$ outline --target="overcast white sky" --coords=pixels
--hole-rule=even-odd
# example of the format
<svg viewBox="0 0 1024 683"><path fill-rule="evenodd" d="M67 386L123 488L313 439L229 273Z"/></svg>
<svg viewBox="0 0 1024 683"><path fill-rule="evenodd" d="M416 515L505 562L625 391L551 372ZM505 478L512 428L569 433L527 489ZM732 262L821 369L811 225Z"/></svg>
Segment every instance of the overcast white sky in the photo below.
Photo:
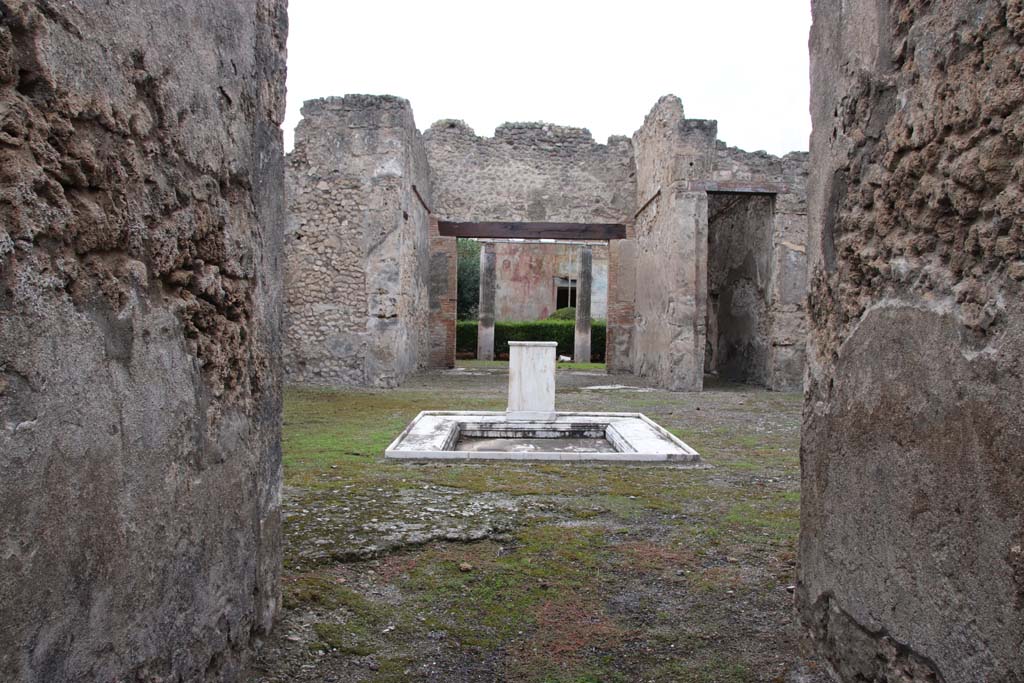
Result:
<svg viewBox="0 0 1024 683"><path fill-rule="evenodd" d="M682 98L687 117L718 119L719 139L749 151L764 149L774 154L807 149L810 130L807 39L810 23L810 0L633 0L619 2L546 0L511 0L507 2L448 0L289 0L288 107L284 126L286 149L290 149L303 100L350 93L391 94L410 99L418 126L422 131L441 118L463 119L480 135L492 135L495 127L506 121L541 121L588 128L600 143L613 134L632 135L659 96L670 93Z"/></svg>

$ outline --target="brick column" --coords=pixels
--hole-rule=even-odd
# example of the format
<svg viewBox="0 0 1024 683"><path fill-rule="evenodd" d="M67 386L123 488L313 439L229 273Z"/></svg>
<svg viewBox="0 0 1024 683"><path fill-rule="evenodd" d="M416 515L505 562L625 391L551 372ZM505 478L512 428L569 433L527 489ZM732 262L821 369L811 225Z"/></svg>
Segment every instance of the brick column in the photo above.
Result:
<svg viewBox="0 0 1024 683"><path fill-rule="evenodd" d="M477 359L482 360L493 360L495 356L494 341L495 309L496 279L496 257L494 243L483 243L480 254L480 291L479 306Z"/></svg>
<svg viewBox="0 0 1024 683"><path fill-rule="evenodd" d="M633 372L633 331L635 322L636 244L633 238L633 225L628 225L626 239L609 241L608 297L606 344L605 355L607 371L612 374Z"/></svg>
<svg viewBox="0 0 1024 683"><path fill-rule="evenodd" d="M579 271L577 282L575 326L574 361L580 363L590 362L591 356L591 303L592 277L592 247L588 245L581 247Z"/></svg>

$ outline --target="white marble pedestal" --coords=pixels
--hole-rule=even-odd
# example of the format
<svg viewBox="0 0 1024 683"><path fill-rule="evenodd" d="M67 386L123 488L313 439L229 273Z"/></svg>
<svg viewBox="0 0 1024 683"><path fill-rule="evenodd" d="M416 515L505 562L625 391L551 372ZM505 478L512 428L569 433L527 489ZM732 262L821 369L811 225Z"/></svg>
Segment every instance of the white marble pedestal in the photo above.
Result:
<svg viewBox="0 0 1024 683"><path fill-rule="evenodd" d="M510 416L537 419L553 419L555 415L555 379L557 342L528 342L510 341L508 406L507 411Z"/></svg>

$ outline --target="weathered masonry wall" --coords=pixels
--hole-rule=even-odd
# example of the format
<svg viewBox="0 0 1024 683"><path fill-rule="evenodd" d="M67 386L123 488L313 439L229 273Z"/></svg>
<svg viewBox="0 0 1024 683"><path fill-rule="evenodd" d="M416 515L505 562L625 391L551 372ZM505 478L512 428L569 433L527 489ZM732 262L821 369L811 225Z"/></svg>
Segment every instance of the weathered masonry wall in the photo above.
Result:
<svg viewBox="0 0 1024 683"><path fill-rule="evenodd" d="M455 250L450 239L428 229L429 221L615 223L626 225L626 237L594 245L593 317L607 319L606 358L609 371L641 374L675 391L702 389L709 323L715 323L711 363L717 363L718 323L725 319L731 357L725 375L780 390L800 390L803 381L807 154L793 153L781 158L731 148L716 140L716 122L686 119L678 97L662 97L632 139L615 135L602 146L586 130L539 123L505 123L490 137L479 137L461 121L441 120L419 137L407 102L393 97L350 96L307 103L288 165L289 218L287 248L286 372L290 381L332 384L395 386L419 366L448 367L454 363ZM574 278L577 245L568 247L494 242L495 282L481 290L494 296L495 307L480 317L500 320L545 318L557 307L554 277ZM729 266L731 274L711 272L712 285L738 305L708 319L709 196L742 194L752 209L728 216L730 227L711 236L716 245L734 245L713 254L713 270ZM736 229L758 237L756 253L727 233ZM487 348L487 331L477 338Z"/></svg>
<svg viewBox="0 0 1024 683"><path fill-rule="evenodd" d="M496 242L495 246L497 273L495 316L498 321L545 319L556 310L556 291L555 278L577 279L579 275L581 244ZM592 318L603 319L607 316L608 280L608 247L598 242L593 248Z"/></svg>
<svg viewBox="0 0 1024 683"><path fill-rule="evenodd" d="M808 383L803 428L799 612L822 654L844 680L946 681L1024 681L1021 635L1024 631L1024 370L1024 98L1020 77L1024 64L1024 6L1019 2L940 0L931 3L814 1L811 43L813 136L810 190Z"/></svg>
<svg viewBox="0 0 1024 683"><path fill-rule="evenodd" d="M428 291L431 269L429 222L430 177L424 152L409 103L399 98L352 95L342 98L330 98L305 102L286 172L289 211L285 243L286 263L285 366L287 381L314 384L395 386L426 362L430 354L430 303Z"/></svg>
<svg viewBox="0 0 1024 683"><path fill-rule="evenodd" d="M496 129L494 137L479 137L461 121L444 120L433 124L423 137L433 179L435 193L433 210L443 220L466 221L506 221L627 222L635 210L635 186L632 147L629 138L618 136L610 138L607 145L596 144L588 130L537 123L507 123Z"/></svg>
<svg viewBox="0 0 1024 683"><path fill-rule="evenodd" d="M638 205L642 207L635 222L634 325L631 334L631 371L639 375L652 377L659 384L673 390L699 391L703 385L707 280L708 200L704 188L692 186L690 181L710 177L715 161L716 124L712 121L686 120L679 98L668 96L660 99L632 139L636 154Z"/></svg>
<svg viewBox="0 0 1024 683"><path fill-rule="evenodd" d="M48 3L8 0L0 5L0 526L4 533L0 555L0 679L5 681L234 680L253 637L268 630L279 603L280 531L280 227L283 221L282 119L284 106L286 4L274 1L209 0L171 5L162 2Z"/></svg>
<svg viewBox="0 0 1024 683"><path fill-rule="evenodd" d="M493 138L480 137L461 121L446 120L435 123L423 136L432 175L434 194L433 209L440 219L460 221L542 221L631 223L636 207L636 184L632 142L628 137L612 136L605 145L596 143L586 129L535 123L511 123L498 127ZM619 306L617 320L622 320L618 337L609 320L607 359L610 367L627 367L633 318L631 292L625 292L630 301ZM629 290L636 280L631 261L609 258L607 301L617 298L615 287L620 283ZM611 271L620 263L627 269L622 275Z"/></svg>

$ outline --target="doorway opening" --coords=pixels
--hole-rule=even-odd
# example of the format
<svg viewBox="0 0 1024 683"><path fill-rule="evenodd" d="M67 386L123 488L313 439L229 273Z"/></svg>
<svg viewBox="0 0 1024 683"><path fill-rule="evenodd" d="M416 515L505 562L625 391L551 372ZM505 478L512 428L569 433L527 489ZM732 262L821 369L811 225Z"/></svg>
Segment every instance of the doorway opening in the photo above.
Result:
<svg viewBox="0 0 1024 683"><path fill-rule="evenodd" d="M769 305L775 206L775 194L762 193L708 192L708 247L705 366L705 372L727 380L764 385L768 384L771 346Z"/></svg>

